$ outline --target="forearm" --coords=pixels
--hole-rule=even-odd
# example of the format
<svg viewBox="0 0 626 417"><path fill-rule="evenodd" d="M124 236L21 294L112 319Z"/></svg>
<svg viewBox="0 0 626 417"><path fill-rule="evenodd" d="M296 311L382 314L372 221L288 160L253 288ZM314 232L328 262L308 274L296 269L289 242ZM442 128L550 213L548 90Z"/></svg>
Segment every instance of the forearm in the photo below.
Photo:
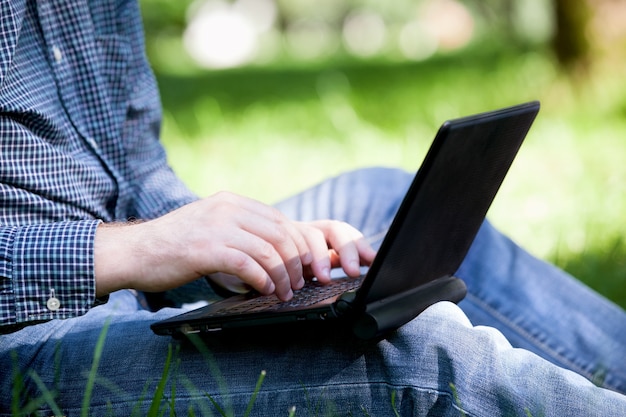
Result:
<svg viewBox="0 0 626 417"><path fill-rule="evenodd" d="M101 223L96 231L94 247L94 261L96 296L101 297L121 289L135 289L148 292L158 292L170 290L200 277L202 274L186 268L185 256L186 248L180 244L180 236L176 234L176 224L171 228L164 228L160 226L163 221L137 221L122 223Z"/></svg>

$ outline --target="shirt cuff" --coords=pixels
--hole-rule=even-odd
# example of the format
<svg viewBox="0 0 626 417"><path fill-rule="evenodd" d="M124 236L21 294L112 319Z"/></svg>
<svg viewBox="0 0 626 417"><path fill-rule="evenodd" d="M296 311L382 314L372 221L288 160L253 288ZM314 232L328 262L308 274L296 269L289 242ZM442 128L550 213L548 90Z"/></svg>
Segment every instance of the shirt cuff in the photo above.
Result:
<svg viewBox="0 0 626 417"><path fill-rule="evenodd" d="M96 304L94 269L94 242L96 229L100 221L96 220L63 222L25 226L15 228L11 257L10 280L12 293L14 298L13 318L15 323L35 322L56 319L63 319L83 315ZM2 322L6 324L6 316Z"/></svg>

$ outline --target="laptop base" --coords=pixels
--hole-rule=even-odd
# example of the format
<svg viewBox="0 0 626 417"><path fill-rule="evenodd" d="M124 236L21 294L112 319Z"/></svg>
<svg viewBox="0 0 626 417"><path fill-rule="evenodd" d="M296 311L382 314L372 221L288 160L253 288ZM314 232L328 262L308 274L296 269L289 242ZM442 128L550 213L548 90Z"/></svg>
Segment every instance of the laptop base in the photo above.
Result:
<svg viewBox="0 0 626 417"><path fill-rule="evenodd" d="M435 280L404 293L395 295L368 305L364 313L357 315L357 319L353 324L352 329L354 334L361 339L371 339L379 337L403 325L417 316L428 307L440 301L448 301L457 303L465 297L467 290L465 283L460 279L454 276L447 276Z"/></svg>

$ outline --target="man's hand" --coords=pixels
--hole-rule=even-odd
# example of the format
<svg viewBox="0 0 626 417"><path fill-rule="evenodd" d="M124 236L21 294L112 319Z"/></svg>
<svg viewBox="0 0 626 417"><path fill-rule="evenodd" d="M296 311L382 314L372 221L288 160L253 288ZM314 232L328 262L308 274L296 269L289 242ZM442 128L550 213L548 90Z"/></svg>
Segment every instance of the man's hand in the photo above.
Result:
<svg viewBox="0 0 626 417"><path fill-rule="evenodd" d="M96 233L95 250L96 285L97 295L101 296L121 288L132 288L145 291L162 291L174 288L199 278L219 272L237 277L244 283L264 294L274 293L285 301L293 296L292 290L304 286L304 277L313 274L321 283L330 281L330 268L341 266L349 276L359 276L361 265L369 265L375 254L360 232L344 222L325 220L306 223L291 221L276 209L256 201L229 193L222 192L190 204L152 221L127 225L101 225Z"/></svg>

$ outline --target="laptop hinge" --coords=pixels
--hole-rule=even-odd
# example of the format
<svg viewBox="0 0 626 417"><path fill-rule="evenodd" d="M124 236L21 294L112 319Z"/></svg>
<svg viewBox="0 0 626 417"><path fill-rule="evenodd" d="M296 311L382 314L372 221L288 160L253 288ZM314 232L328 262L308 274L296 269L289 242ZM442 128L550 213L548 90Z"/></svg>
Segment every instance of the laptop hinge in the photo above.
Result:
<svg viewBox="0 0 626 417"><path fill-rule="evenodd" d="M465 283L459 278L452 276L445 276L403 293L370 303L366 307L364 312L356 316L353 325L353 331L356 336L363 339L370 339L382 336L386 333L396 329L419 315L423 310L440 301L448 301L457 303L465 297L467 290Z"/></svg>

